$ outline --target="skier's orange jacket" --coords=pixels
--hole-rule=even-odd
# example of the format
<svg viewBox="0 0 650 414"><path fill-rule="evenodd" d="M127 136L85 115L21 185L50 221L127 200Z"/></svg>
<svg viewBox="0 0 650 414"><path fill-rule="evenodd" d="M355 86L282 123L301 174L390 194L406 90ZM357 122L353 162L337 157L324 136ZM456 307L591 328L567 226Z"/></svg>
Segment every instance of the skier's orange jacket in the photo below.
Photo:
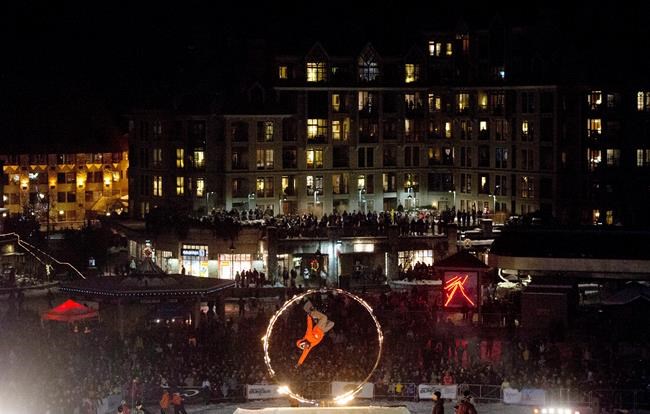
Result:
<svg viewBox="0 0 650 414"><path fill-rule="evenodd" d="M304 338L298 340L296 344L299 348L302 341L306 340L309 344L309 347L305 346L302 350L302 354L297 364L300 365L303 363L310 351L312 349L321 342L324 336L324 332L321 328L317 326L313 326L313 320L311 316L307 314L307 327L306 332Z"/></svg>

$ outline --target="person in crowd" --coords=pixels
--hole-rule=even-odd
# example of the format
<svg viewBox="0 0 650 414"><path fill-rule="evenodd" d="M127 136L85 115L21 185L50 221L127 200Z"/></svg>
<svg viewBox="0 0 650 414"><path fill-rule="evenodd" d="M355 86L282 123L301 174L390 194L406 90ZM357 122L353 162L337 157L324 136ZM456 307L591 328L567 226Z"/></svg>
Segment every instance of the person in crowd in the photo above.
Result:
<svg viewBox="0 0 650 414"><path fill-rule="evenodd" d="M433 392L432 397L434 403L432 411L432 414L444 414L444 402L441 396L441 392L437 390Z"/></svg>
<svg viewBox="0 0 650 414"><path fill-rule="evenodd" d="M27 407L24 412L85 413L89 399L94 407L101 407L108 396L131 395L133 377L140 378L133 400L160 401L161 384L174 386L189 378L201 381L200 375L219 387L218 395L227 398L242 398L244 385L269 383L271 379L265 369L259 339L274 309L263 306L261 299L256 313L262 317L237 319L237 305L224 309L230 314L202 318L198 326L156 324L126 333L123 339L109 326L100 321L86 335L52 323L41 324L40 315L26 306L22 314L4 312L0 321L2 336L0 343L0 381L5 385L0 392L10 396L15 405ZM512 388L534 388L549 389L565 387L585 390L646 387L642 370L629 370L615 337L578 339L513 339L505 333L491 332L486 336L474 331L476 338L470 339L451 325L442 329L435 321L436 315L421 311L430 307L435 299L417 289L406 292L370 293L360 295L371 304L384 329L384 350L381 361L371 381L386 396L396 383L406 384L404 396L410 395L408 384L441 383L446 374L451 378L443 381L452 384L510 384ZM324 313L338 323L329 333L336 348L324 358L313 358L291 373L303 380L314 378L321 382L363 380L369 368L374 327L372 321L354 317L357 305L334 300ZM286 341L287 346L293 347L295 325L278 323L274 329L275 341ZM496 297L490 306L510 313L513 305ZM458 355L458 342L469 342L465 359ZM650 350L646 343L641 343L637 352L646 356ZM294 355L283 355L289 368L295 363ZM170 397L168 392L166 408L161 406L161 413L170 414ZM413 340L403 341L408 332ZM611 404L603 397L600 405ZM526 359L521 353L529 349ZM585 349L591 353L585 359Z"/></svg>
<svg viewBox="0 0 650 414"><path fill-rule="evenodd" d="M133 414L149 414L148 410L145 409L142 402L140 401L136 401L135 405L135 409L133 410Z"/></svg>
<svg viewBox="0 0 650 414"><path fill-rule="evenodd" d="M125 414L130 414L131 412L130 408L125 400L122 400L119 406L121 409L120 413L121 412Z"/></svg>
<svg viewBox="0 0 650 414"><path fill-rule="evenodd" d="M469 390L464 390L463 395L458 404L456 410L456 414L477 414L477 411L472 401L471 395Z"/></svg>
<svg viewBox="0 0 650 414"><path fill-rule="evenodd" d="M164 389L161 398L159 402L160 410L160 414L171 414L169 413L170 401L170 397L168 389Z"/></svg>
<svg viewBox="0 0 650 414"><path fill-rule="evenodd" d="M187 413L184 406L184 398L179 394L181 393L177 391L173 393L172 400L172 404L174 408L174 414L187 414Z"/></svg>
<svg viewBox="0 0 650 414"><path fill-rule="evenodd" d="M454 384L454 379L450 372L451 371L446 371L443 377L442 381L443 385L450 385Z"/></svg>
<svg viewBox="0 0 650 414"><path fill-rule="evenodd" d="M205 405L208 405L210 401L211 397L211 383L207 376L205 376L201 386L201 392L202 392Z"/></svg>

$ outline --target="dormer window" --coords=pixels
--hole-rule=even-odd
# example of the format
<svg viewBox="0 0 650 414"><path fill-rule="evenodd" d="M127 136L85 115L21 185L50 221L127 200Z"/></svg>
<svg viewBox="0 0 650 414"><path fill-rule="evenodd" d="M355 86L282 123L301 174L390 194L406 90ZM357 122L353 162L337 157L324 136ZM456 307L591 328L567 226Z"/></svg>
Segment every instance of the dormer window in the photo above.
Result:
<svg viewBox="0 0 650 414"><path fill-rule="evenodd" d="M409 63L411 64L405 64L405 83L410 83L415 82L419 80L420 69L420 65L419 64L415 64Z"/></svg>
<svg viewBox="0 0 650 414"><path fill-rule="evenodd" d="M432 40L433 41L429 41L428 45L429 53L430 56L434 56L438 57L441 56L442 52L442 44L441 42L437 42Z"/></svg>
<svg viewBox="0 0 650 414"><path fill-rule="evenodd" d="M326 80L326 66L325 62L307 62L307 82L321 82Z"/></svg>
<svg viewBox="0 0 650 414"><path fill-rule="evenodd" d="M278 66L278 78L282 80L287 80L288 78L288 67L285 65L282 65Z"/></svg>
<svg viewBox="0 0 650 414"><path fill-rule="evenodd" d="M375 58L370 52L366 54L361 56L358 60L359 80L369 82L377 80L379 77L379 66Z"/></svg>

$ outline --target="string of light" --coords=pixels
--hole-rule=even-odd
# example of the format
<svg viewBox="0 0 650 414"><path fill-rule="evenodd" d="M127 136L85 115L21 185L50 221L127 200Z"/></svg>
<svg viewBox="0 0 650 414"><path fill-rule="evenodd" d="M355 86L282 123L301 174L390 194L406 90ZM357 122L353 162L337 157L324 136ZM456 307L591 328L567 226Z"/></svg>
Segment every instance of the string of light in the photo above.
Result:
<svg viewBox="0 0 650 414"><path fill-rule="evenodd" d="M4 237L11 236L16 237L18 244L25 249L42 263L44 262L37 258L30 249L35 250L44 255L48 257L53 261L58 264L70 267L73 270L78 274L81 278L86 279L86 278L76 267L69 263L60 261L47 253L25 241L21 239L20 235L16 233L7 233L5 234L0 234L0 237Z"/></svg>

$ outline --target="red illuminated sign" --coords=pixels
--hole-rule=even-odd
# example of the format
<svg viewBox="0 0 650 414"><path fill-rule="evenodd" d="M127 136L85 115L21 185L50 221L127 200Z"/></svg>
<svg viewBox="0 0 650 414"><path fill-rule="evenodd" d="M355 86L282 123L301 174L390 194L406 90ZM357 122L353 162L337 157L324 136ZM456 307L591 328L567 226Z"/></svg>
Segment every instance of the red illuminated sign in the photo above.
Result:
<svg viewBox="0 0 650 414"><path fill-rule="evenodd" d="M468 305L475 307L476 305L476 296L475 292L476 280L476 274L452 275L445 274L445 281L443 289L445 293L445 307L460 307Z"/></svg>

